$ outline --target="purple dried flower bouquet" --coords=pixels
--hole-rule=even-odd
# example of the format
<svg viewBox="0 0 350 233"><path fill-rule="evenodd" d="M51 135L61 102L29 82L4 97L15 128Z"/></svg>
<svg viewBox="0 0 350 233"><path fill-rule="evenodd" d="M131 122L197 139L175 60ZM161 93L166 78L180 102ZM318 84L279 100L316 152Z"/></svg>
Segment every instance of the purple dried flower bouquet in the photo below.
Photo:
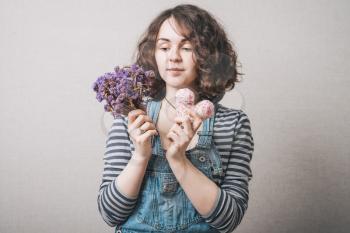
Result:
<svg viewBox="0 0 350 233"><path fill-rule="evenodd" d="M152 85L155 75L152 70L146 71L141 67L136 64L135 64L121 68L118 66L114 68L114 72L109 72L99 77L96 82L93 83L93 90L97 93L96 98L99 102L105 101L104 108L106 112L111 112L111 113L115 119L119 115L127 116L130 111L136 109L146 109L145 103L150 93L150 89Z"/></svg>

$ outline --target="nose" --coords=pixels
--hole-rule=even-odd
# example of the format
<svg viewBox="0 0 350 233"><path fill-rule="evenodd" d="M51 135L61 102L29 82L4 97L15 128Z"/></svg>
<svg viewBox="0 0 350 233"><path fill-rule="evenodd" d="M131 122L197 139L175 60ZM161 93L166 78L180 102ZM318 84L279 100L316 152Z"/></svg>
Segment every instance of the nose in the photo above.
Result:
<svg viewBox="0 0 350 233"><path fill-rule="evenodd" d="M181 58L179 50L176 48L172 48L171 50L170 48L169 56L169 60L173 62L180 62L181 60Z"/></svg>

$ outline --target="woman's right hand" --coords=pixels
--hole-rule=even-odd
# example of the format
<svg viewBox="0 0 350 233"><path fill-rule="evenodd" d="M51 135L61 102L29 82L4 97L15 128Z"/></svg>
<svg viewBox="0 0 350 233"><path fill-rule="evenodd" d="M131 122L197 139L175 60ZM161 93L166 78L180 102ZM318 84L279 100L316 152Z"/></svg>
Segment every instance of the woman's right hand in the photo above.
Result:
<svg viewBox="0 0 350 233"><path fill-rule="evenodd" d="M129 112L128 117L128 132L131 139L133 143L135 148L135 152L133 156L140 160L149 160L151 156L152 152L151 137L158 134L155 126L152 120L144 111L140 109L136 109Z"/></svg>

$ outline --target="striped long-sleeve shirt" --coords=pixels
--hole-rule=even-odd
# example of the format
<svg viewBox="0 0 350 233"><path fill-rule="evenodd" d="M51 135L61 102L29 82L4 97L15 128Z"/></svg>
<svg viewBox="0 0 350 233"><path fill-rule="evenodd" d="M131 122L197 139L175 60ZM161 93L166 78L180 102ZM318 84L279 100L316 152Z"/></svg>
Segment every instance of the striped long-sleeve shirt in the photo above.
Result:
<svg viewBox="0 0 350 233"><path fill-rule="evenodd" d="M250 121L246 113L241 110L228 108L219 104L215 118L213 140L220 155L224 172L223 176L212 177L220 189L216 204L207 216L202 216L208 224L224 233L231 232L239 225L248 207L249 191L249 182L252 177L250 162L252 158L254 147L254 143L250 125ZM106 143L106 148L104 156L104 169L101 183L97 199L98 207L100 213L104 221L110 226L118 226L125 222L136 206L137 197L129 197L120 192L120 190L116 184L116 177L121 173L131 157L134 147L128 135L127 128L127 118L121 116L115 119L109 131Z"/></svg>

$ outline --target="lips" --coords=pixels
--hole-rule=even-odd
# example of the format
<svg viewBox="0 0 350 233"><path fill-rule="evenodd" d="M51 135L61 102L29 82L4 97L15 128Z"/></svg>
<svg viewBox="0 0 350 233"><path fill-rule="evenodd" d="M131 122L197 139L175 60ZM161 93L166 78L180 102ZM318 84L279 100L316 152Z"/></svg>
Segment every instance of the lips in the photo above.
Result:
<svg viewBox="0 0 350 233"><path fill-rule="evenodd" d="M166 70L170 71L184 71L184 69L176 68L171 68Z"/></svg>

